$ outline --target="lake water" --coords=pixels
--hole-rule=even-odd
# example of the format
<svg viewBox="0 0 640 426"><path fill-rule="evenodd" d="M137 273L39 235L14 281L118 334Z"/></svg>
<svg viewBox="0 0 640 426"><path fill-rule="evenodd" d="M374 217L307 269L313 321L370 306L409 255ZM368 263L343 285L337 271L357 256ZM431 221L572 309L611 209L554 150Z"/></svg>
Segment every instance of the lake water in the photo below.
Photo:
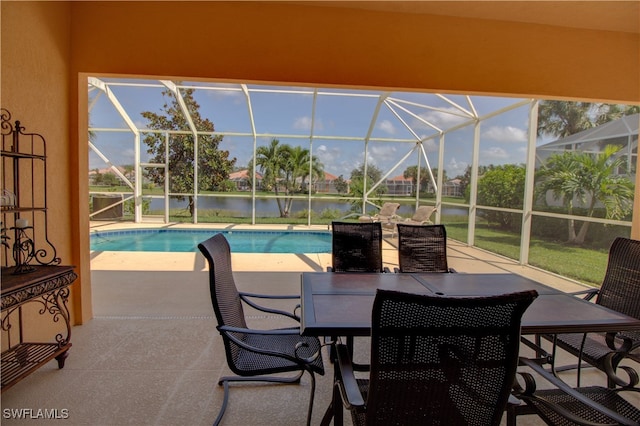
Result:
<svg viewBox="0 0 640 426"><path fill-rule="evenodd" d="M252 199L238 198L214 197L199 197L198 202L198 208L202 210L220 210L234 215L240 217L246 217L251 215ZM321 200L313 199L310 208L318 214L327 209L336 209L342 212L346 215L350 212L351 206L350 202L342 202L330 200ZM256 212L261 216L279 216L279 211L277 203L275 199L256 199ZM291 214L307 210L308 206L308 200L294 200L291 209ZM448 215L464 215L468 214L468 210L464 208L448 207L444 207L442 214ZM410 216L415 211L412 203L409 204L402 204L397 213L404 216ZM152 199L150 206L151 210L158 211L162 211L164 207L164 201L160 199ZM170 198L170 209L187 208L187 201L179 202L174 198ZM373 207L369 210L373 211Z"/></svg>

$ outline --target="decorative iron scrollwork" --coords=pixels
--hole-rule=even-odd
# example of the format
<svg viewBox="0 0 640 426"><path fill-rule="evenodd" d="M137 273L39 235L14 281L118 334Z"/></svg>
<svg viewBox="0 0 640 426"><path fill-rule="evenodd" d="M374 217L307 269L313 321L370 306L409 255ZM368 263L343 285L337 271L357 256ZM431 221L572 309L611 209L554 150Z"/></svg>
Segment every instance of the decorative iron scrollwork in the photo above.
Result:
<svg viewBox="0 0 640 426"><path fill-rule="evenodd" d="M35 270L34 265L59 265L62 261L57 255L56 249L49 239L48 233L47 198L46 190L47 186L46 141L42 135L35 133L26 133L20 121L11 122L11 113L5 108L0 109L2 143L1 147L3 175L1 189L3 196L1 205L2 215L2 230L1 235L2 267L13 267L12 274L25 274Z"/></svg>

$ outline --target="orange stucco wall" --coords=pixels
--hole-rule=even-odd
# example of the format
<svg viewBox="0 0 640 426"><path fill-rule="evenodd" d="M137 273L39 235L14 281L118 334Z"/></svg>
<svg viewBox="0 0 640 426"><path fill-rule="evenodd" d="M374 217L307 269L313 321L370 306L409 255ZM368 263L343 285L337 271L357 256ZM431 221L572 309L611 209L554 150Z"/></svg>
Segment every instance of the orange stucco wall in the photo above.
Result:
<svg viewBox="0 0 640 426"><path fill-rule="evenodd" d="M86 74L144 75L176 78L234 80L404 89L608 101L640 104L640 36L631 33L596 31L440 16L366 11L277 2L54 2L2 1L2 105L47 137L56 170L49 189L52 214L55 219L55 241L64 261L77 265L80 278L73 292L76 323L91 318L90 269L89 258L86 117ZM640 239L640 214L636 208L633 234Z"/></svg>
<svg viewBox="0 0 640 426"><path fill-rule="evenodd" d="M386 13L362 10L294 5L281 2L74 2L72 7L74 54L78 71L247 80L403 88L450 92L512 94L523 96L593 98L631 102L640 100L639 36L629 33L618 33L419 14Z"/></svg>
<svg viewBox="0 0 640 426"><path fill-rule="evenodd" d="M47 141L48 169L47 184L49 225L48 232L50 241L55 245L58 255L64 264L75 264L77 247L71 243L71 236L76 226L70 215L72 174L69 169L71 156L74 148L70 141L69 107L70 103L71 27L71 9L68 3L48 3L22 2L18 4L2 2L0 98L1 106L9 110L13 120L20 120L26 132L41 133ZM37 340L42 339L50 340L60 325L54 326L49 319L43 323L36 310L27 306L24 311L31 326L25 331L27 339ZM79 285L75 285L72 292L79 295Z"/></svg>

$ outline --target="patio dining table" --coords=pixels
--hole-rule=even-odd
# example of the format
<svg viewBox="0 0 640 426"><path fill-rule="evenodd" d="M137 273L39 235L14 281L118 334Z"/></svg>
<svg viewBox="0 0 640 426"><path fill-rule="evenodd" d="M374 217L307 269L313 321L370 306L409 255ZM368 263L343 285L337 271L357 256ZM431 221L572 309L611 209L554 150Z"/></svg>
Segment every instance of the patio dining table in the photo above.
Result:
<svg viewBox="0 0 640 426"><path fill-rule="evenodd" d="M371 331L371 313L377 288L429 295L481 297L534 289L539 295L522 317L521 335L599 332L613 332L640 329L640 320L611 310L519 275L510 273L492 274L455 273L348 273L306 272L301 275L301 334L309 336L369 336ZM334 423L341 424L341 414L329 407L322 424L326 423L337 413ZM338 400L331 405L339 404Z"/></svg>

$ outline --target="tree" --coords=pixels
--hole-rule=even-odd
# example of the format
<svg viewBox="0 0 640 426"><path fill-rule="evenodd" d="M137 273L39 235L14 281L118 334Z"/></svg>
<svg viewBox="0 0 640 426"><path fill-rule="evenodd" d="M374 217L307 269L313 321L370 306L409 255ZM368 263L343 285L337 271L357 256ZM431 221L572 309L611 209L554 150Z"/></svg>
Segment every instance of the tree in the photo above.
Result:
<svg viewBox="0 0 640 426"><path fill-rule="evenodd" d="M317 159L316 157L310 157L310 151L299 146L290 148L290 157L287 165L287 169L290 169L293 190L299 192L311 188L314 182L323 177L324 173L323 166ZM309 181L307 185L307 180Z"/></svg>
<svg viewBox="0 0 640 426"><path fill-rule="evenodd" d="M152 155L151 163L167 163L169 170L169 191L173 193L190 194L194 193L194 180L195 165L194 154L195 138L193 134L174 134L170 135L169 158L165 158L165 133L151 133L146 135L143 141L148 147L147 152ZM223 141L223 136L217 136L198 134L198 190L217 190L227 179L234 166L236 158L229 158L229 151L219 150L219 144ZM174 94L166 89L162 94L165 100L162 110L163 115L148 111L140 113L148 121L148 128L158 130L191 131L186 118ZM208 119L203 119L199 112L199 105L194 99L193 94L196 89L183 89L181 93L188 112L196 128L200 131L208 133L214 132L214 124ZM158 185L163 185L165 180L165 168L149 168L146 176ZM193 195L188 195L188 210L192 217L194 213ZM181 201L186 198L181 195L176 198Z"/></svg>
<svg viewBox="0 0 640 426"><path fill-rule="evenodd" d="M525 177L525 167L521 165L508 164L493 167L484 173L478 180L478 191L477 200L478 204L489 206L517 209L522 209L524 197ZM520 215L508 212L502 212L490 210L486 212L486 219L491 223L497 223L502 229L519 229L520 223Z"/></svg>
<svg viewBox="0 0 640 426"><path fill-rule="evenodd" d="M538 123L538 127L537 131L538 135L550 135L559 138L563 138L579 132L627 115L634 114L640 112L640 106L581 102L551 101L542 101L539 106Z"/></svg>
<svg viewBox="0 0 640 426"><path fill-rule="evenodd" d="M569 215L573 214L576 201L586 206L588 218L593 216L597 202L601 202L605 209L606 218L613 219L622 219L631 212L634 193L634 185L628 177L614 174L625 166L625 157L614 155L620 150L619 146L608 145L602 153L597 154L581 152L564 152L560 154L553 154L537 173L538 183L536 188L537 196L546 200L546 194L550 192L555 200L561 200ZM570 219L568 225L568 243L577 244L583 244L590 224L584 220L580 229L577 233L575 220Z"/></svg>
<svg viewBox="0 0 640 426"><path fill-rule="evenodd" d="M293 147L286 144L280 144L279 140L274 138L268 146L261 146L256 149L256 164L263 175L262 185L265 190L275 192L280 215L283 219L289 217L293 200L292 196L297 192L302 192L305 187L306 180L312 181L322 175L323 167L314 156L311 160L310 151L299 146ZM249 171L254 169L253 162L249 163Z"/></svg>
<svg viewBox="0 0 640 426"><path fill-rule="evenodd" d="M460 189L464 196L466 202L468 203L470 202L471 178L471 172L472 168L471 165L468 165L465 170L464 174L457 177L460 181ZM488 171L494 168L496 166L492 165L487 166L479 165L478 168L478 180Z"/></svg>
<svg viewBox="0 0 640 426"><path fill-rule="evenodd" d="M336 179L334 183L336 189L339 194L347 194L349 191L349 183L344 179L343 175L339 175Z"/></svg>
<svg viewBox="0 0 640 426"><path fill-rule="evenodd" d="M538 135L552 135L559 138L563 138L587 129L594 127L594 123L588 114L593 111L593 104L586 102L545 101L544 101L539 104L538 125L537 131Z"/></svg>
<svg viewBox="0 0 640 426"><path fill-rule="evenodd" d="M425 167L420 167L420 183L418 186L418 165L407 167L403 173L403 178L411 178L413 184L417 191L427 191L428 188L430 188L431 180L428 169ZM432 171L434 178L437 179L438 172L438 168L433 168ZM446 172L445 170L443 180L445 182L447 181Z"/></svg>
<svg viewBox="0 0 640 426"><path fill-rule="evenodd" d="M350 180L351 180L350 189L352 195L359 198L364 198L364 185L365 181L364 176L364 171L365 165L363 164L358 168L352 170ZM366 186L368 192L373 185L381 180L383 174L381 170L372 164L368 164L367 169L367 173ZM387 186L383 183L382 183L374 189L373 195L378 197L388 192Z"/></svg>
<svg viewBox="0 0 640 426"><path fill-rule="evenodd" d="M629 105L607 104L601 104L598 110L598 113L596 117L596 125L600 125L610 121L619 119L624 116L629 115L640 113L640 105Z"/></svg>

